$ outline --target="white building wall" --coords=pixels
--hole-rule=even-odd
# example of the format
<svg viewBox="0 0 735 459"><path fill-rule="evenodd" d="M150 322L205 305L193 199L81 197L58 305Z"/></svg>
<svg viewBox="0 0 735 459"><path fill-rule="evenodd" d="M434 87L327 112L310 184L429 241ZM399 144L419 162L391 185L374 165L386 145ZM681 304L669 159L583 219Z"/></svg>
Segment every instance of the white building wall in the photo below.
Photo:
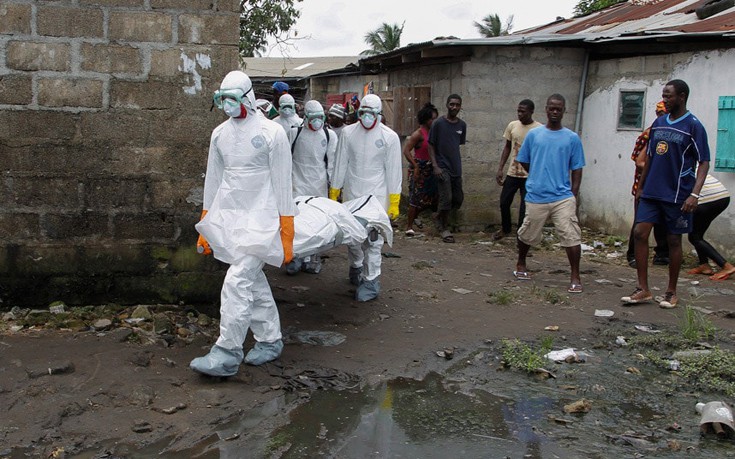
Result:
<svg viewBox="0 0 735 459"><path fill-rule="evenodd" d="M718 96L735 95L735 49L728 50L629 58L593 62L590 69L583 112L581 134L587 162L582 183L580 213L585 224L624 236L628 234L633 218L633 198L630 192L635 168L630 155L640 131L617 131L619 95L621 90L644 90L646 94L645 126L650 125L655 117L655 103L660 100L663 84L672 79L681 79L687 82L691 91L688 107L702 122L707 130L712 154L711 174L717 178L735 195L735 173L714 172L718 114ZM731 241L735 230L735 204L733 204L712 224L706 238L731 259L735 259L735 244Z"/></svg>

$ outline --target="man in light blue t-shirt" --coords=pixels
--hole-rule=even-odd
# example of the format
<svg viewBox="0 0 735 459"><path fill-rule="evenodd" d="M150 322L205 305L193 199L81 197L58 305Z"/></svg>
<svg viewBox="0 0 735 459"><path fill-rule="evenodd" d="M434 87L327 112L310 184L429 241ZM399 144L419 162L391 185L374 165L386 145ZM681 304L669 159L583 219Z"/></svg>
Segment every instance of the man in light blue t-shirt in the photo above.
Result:
<svg viewBox="0 0 735 459"><path fill-rule="evenodd" d="M579 191L585 161L581 140L577 134L562 126L561 122L565 109L565 98L559 94L553 94L547 100L546 107L547 123L528 132L516 159L529 173L526 183L526 214L522 225L518 232L518 259L514 274L518 280L530 280L526 264L526 258L530 247L540 243L543 236L542 231L547 218L551 217L561 245L565 247L571 270L571 280L568 293L582 293L582 287L579 270L581 254L581 229L579 225L576 210L576 197Z"/></svg>

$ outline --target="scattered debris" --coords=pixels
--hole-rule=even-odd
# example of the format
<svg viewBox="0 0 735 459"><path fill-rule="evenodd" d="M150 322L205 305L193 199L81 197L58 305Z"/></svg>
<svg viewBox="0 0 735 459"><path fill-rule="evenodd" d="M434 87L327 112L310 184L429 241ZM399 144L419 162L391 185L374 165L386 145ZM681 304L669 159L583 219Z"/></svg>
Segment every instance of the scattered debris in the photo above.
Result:
<svg viewBox="0 0 735 459"><path fill-rule="evenodd" d="M557 362L562 362L566 360L571 357L577 359L577 354L573 348L567 348L562 350L552 351L544 355L544 357L552 361Z"/></svg>
<svg viewBox="0 0 735 459"><path fill-rule="evenodd" d="M586 413L592 410L592 402L586 399L582 399L575 402L568 404L563 407L564 412L571 414L572 413Z"/></svg>
<svg viewBox="0 0 735 459"><path fill-rule="evenodd" d="M544 330L549 331L559 331L560 327L557 325L555 325L545 326Z"/></svg>
<svg viewBox="0 0 735 459"><path fill-rule="evenodd" d="M452 291L463 295L466 294L471 293L474 291L462 288L453 288Z"/></svg>
<svg viewBox="0 0 735 459"><path fill-rule="evenodd" d="M286 344L297 343L321 346L336 346L346 341L346 335L339 333L330 331L308 330L297 330L292 327L288 327L283 334L283 339Z"/></svg>
<svg viewBox="0 0 735 459"><path fill-rule="evenodd" d="M145 433L150 432L154 429L153 428L148 422L144 421L136 421L132 428L132 431L136 433Z"/></svg>
<svg viewBox="0 0 735 459"><path fill-rule="evenodd" d="M70 361L62 361L64 362L53 363L46 366L35 366L27 368L26 371L30 379L38 378L43 376L65 374L73 373L75 370L74 364Z"/></svg>
<svg viewBox="0 0 735 459"><path fill-rule="evenodd" d="M382 255L386 258L401 258L401 255L398 254L393 252L383 252Z"/></svg>
<svg viewBox="0 0 735 459"><path fill-rule="evenodd" d="M154 411L160 412L164 414L173 414L179 411L183 410L187 408L187 405L184 403L180 403L175 406L161 409L162 408L153 408Z"/></svg>
<svg viewBox="0 0 735 459"><path fill-rule="evenodd" d="M596 309L594 315L596 317L602 317L606 318L613 317L614 315L614 311L610 310L602 310Z"/></svg>
<svg viewBox="0 0 735 459"><path fill-rule="evenodd" d="M653 333L651 334L661 333L661 330L657 330L652 327L644 325L635 325L634 328L639 331L647 333Z"/></svg>
<svg viewBox="0 0 735 459"><path fill-rule="evenodd" d="M616 339L615 343L620 346L628 346L628 344L624 336L617 336Z"/></svg>
<svg viewBox="0 0 735 459"><path fill-rule="evenodd" d="M733 412L731 407L724 402L718 401L704 403L696 403L695 408L696 412L702 415L700 422L700 431L702 435L706 435L712 433L716 434L720 438L731 438L735 432L735 425L733 419Z"/></svg>

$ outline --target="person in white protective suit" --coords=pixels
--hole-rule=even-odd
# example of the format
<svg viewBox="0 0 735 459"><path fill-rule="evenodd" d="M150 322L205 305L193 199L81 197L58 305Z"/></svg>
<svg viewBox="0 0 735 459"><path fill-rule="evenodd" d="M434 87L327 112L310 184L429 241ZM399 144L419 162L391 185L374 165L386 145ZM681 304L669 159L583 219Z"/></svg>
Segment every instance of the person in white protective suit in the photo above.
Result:
<svg viewBox="0 0 735 459"><path fill-rule="evenodd" d="M391 219L398 217L402 178L401 145L397 134L381 122L382 103L378 95L368 94L362 99L358 114L359 122L345 127L341 132L329 195L331 199L337 200L342 189L343 200L347 201L363 196L371 195L377 198ZM385 239L374 231L361 245L348 245L348 256L350 264L349 276L350 282L357 286L355 297L358 301L368 301L377 297L380 289L379 281L381 258L381 249Z"/></svg>
<svg viewBox="0 0 735 459"><path fill-rule="evenodd" d="M294 98L289 94L285 94L279 97L279 106L278 110L279 114L273 120L282 126L284 131L288 134L292 127L297 127L301 125L303 121L298 115L296 111L296 104Z"/></svg>
<svg viewBox="0 0 735 459"><path fill-rule="evenodd" d="M310 100L305 105L305 114L302 126L289 130L289 139L291 143L293 191L294 197L307 196L327 197L330 179L334 165L338 136L326 125L324 109L318 101ZM293 275L302 270L309 273L318 274L321 270L322 263L320 255L316 254L307 258L294 258L286 267L287 274Z"/></svg>
<svg viewBox="0 0 735 459"><path fill-rule="evenodd" d="M214 97L215 102L230 118L215 128L211 137L204 188L202 219L196 226L200 235L197 245L199 253L213 253L215 258L230 265L221 291L221 306L220 335L208 355L194 359L189 366L196 371L213 376L230 376L236 374L243 357L243 345L248 329L252 330L256 343L243 359L247 364L259 365L279 357L283 348L279 314L263 270L264 264L279 266L292 260L295 206L292 195L290 148L286 134L280 126L258 113L250 79L242 71L232 71L226 75Z"/></svg>

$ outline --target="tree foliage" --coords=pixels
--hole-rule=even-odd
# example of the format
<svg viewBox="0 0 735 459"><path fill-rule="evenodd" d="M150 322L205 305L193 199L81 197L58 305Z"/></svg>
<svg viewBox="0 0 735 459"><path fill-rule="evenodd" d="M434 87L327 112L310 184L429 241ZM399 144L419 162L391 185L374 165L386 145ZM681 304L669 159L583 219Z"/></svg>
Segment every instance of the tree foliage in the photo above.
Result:
<svg viewBox="0 0 735 459"><path fill-rule="evenodd" d="M580 0L577 4L574 9L574 15L584 15L601 10L615 4L620 3L627 1L628 0Z"/></svg>
<svg viewBox="0 0 735 459"><path fill-rule="evenodd" d="M274 37L279 43L288 40L290 30L300 16L300 12L296 7L302 0L240 0L240 34L239 49L242 57L250 57L261 54L267 49L266 45L270 37Z"/></svg>
<svg viewBox="0 0 735 459"><path fill-rule="evenodd" d="M364 41L370 48L363 51L359 54L366 56L371 56L387 52L396 49L400 47L400 39L405 25L405 21L402 25L384 23L375 30L367 32L364 37Z"/></svg>
<svg viewBox="0 0 735 459"><path fill-rule="evenodd" d="M482 22L475 21L474 24L478 31L482 36L487 38L500 36L509 35L513 26L514 15L510 15L506 20L505 24L503 24L498 14L489 14L483 18Z"/></svg>

